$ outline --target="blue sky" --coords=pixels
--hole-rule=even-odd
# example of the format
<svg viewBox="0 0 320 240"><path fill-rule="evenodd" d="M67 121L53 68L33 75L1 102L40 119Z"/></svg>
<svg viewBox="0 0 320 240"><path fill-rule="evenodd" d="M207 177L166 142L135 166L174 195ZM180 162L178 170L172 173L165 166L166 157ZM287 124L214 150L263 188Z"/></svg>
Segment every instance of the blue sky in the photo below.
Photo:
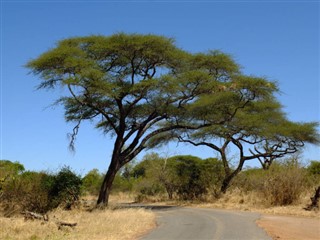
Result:
<svg viewBox="0 0 320 240"><path fill-rule="evenodd" d="M26 62L53 47L57 41L64 38L94 34L110 35L117 32L136 33L153 33L175 38L178 46L190 52L202 52L212 49L217 49L230 54L243 68L244 73L260 76L264 76L273 81L278 81L282 94L277 96L290 120L297 121L320 121L319 52L319 2L315 1L206 1L60 1L1 1L1 149L0 158L21 162L27 169L38 170L56 170L65 164L82 174L96 167L103 172L107 168L111 154L113 142L109 136L104 136L89 124L83 124L77 139L76 153L72 154L68 149L67 133L72 130L72 125L64 122L63 107L50 107L51 103L62 94L62 90L52 91L35 91L40 81L34 76L28 74L29 70L23 67ZM209 149L173 144L157 150L164 155L191 154L204 158L215 156ZM320 160L320 147L306 146L303 156L305 160Z"/></svg>

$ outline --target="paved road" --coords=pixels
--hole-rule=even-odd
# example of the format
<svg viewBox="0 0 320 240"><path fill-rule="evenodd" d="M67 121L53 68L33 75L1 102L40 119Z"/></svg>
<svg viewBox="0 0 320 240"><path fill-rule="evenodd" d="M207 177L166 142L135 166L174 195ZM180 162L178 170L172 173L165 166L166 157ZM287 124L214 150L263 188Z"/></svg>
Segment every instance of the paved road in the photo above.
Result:
<svg viewBox="0 0 320 240"><path fill-rule="evenodd" d="M167 208L155 209L157 216L157 228L145 236L140 239L143 240L156 240L160 239L171 240L184 240L188 239L201 240L207 239L236 240L272 240L266 233L255 224L255 221L261 216L256 213L209 209L195 208L186 208L173 207Z"/></svg>

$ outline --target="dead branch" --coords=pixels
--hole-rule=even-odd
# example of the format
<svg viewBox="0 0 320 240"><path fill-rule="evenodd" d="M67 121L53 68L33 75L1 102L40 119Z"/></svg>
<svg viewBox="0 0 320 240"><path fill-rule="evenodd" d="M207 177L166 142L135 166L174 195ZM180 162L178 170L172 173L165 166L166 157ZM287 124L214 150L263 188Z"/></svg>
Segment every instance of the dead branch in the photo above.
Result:
<svg viewBox="0 0 320 240"><path fill-rule="evenodd" d="M34 219L48 221L49 219L48 215L46 214L44 214L44 215L28 211L25 211L21 213L24 215L25 220L36 220Z"/></svg>
<svg viewBox="0 0 320 240"><path fill-rule="evenodd" d="M71 223L59 221L60 222L56 222L57 226L58 224L58 228L60 231L63 227L67 226L65 227L69 227L73 228L78 224L76 223Z"/></svg>

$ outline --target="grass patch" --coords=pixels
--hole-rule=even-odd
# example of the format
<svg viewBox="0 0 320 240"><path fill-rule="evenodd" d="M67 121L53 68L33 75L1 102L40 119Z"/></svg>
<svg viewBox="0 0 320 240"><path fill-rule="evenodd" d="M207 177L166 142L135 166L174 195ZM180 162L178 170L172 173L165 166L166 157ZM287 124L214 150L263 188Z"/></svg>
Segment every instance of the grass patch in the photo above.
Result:
<svg viewBox="0 0 320 240"><path fill-rule="evenodd" d="M155 227L155 215L150 211L142 209L95 210L91 212L79 210L66 211L59 209L49 213L49 222L33 221L25 221L22 216L17 216L10 218L0 217L0 239L10 240L13 239L17 240L46 239L50 240L61 239L81 240L90 239L94 240L107 239L111 240L126 239L134 239L149 230ZM76 228L65 227L59 230L56 221L76 222L77 224Z"/></svg>

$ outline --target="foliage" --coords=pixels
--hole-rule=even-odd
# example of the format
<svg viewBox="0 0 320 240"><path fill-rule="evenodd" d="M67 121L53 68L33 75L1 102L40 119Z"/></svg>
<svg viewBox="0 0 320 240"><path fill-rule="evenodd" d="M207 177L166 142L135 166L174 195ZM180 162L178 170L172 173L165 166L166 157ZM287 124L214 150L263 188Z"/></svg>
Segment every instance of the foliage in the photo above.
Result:
<svg viewBox="0 0 320 240"><path fill-rule="evenodd" d="M267 173L265 182L264 184L263 193L266 198L272 206L277 205L289 205L297 201L305 188L305 182L306 178L305 173L302 168L301 168L295 164L287 163L283 164L274 164Z"/></svg>
<svg viewBox="0 0 320 240"><path fill-rule="evenodd" d="M103 180L103 176L99 171L98 169L94 169L90 171L83 177L82 182L82 188L84 192L94 195L98 194L100 189L101 184Z"/></svg>
<svg viewBox="0 0 320 240"><path fill-rule="evenodd" d="M307 169L309 174L320 177L320 161L311 161L310 164Z"/></svg>
<svg viewBox="0 0 320 240"><path fill-rule="evenodd" d="M72 172L69 168L65 167L60 170L57 174L53 174L42 172L26 171L17 175L9 180L5 182L0 198L2 205L6 208L8 213L16 211L17 209L33 211L41 213L44 213L59 206L69 209L74 205L79 198L80 194L81 178Z"/></svg>
<svg viewBox="0 0 320 240"><path fill-rule="evenodd" d="M71 171L69 167L63 167L58 173L58 174L54 176L54 183L51 188L49 192L49 196L52 200L53 208L58 206L60 205L66 209L69 209L76 204L79 199L81 192L81 190L82 180L80 176Z"/></svg>
<svg viewBox="0 0 320 240"><path fill-rule="evenodd" d="M121 192L131 192L135 183L134 179L130 178L127 177L118 172L116 176L115 177L112 188L112 193Z"/></svg>
<svg viewBox="0 0 320 240"><path fill-rule="evenodd" d="M15 179L18 174L22 173L25 169L23 165L18 162L14 162L7 160L0 160L0 199L3 194L3 189L7 182L11 180L11 181Z"/></svg>
<svg viewBox="0 0 320 240"><path fill-rule="evenodd" d="M151 153L145 155L142 161L135 165L132 170L131 176L135 181L134 190L139 193L137 198L143 198L143 196L154 196L165 192L165 188L161 181L164 174L165 159L160 157L157 153Z"/></svg>
<svg viewBox="0 0 320 240"><path fill-rule="evenodd" d="M1 179L4 178L9 175L15 176L21 173L25 170L24 166L18 162L12 162L8 160L0 160L0 177Z"/></svg>
<svg viewBox="0 0 320 240"><path fill-rule="evenodd" d="M274 162L268 170L260 169L249 169L242 172L236 179L232 187L239 187L244 193L252 192L256 192L260 194L260 197L266 205L273 206L281 206L293 204L299 200L301 195L307 190L311 188L310 182L310 178L307 174L307 170L300 166L296 158L292 157L278 162Z"/></svg>
<svg viewBox="0 0 320 240"><path fill-rule="evenodd" d="M177 194L180 198L186 200L199 199L210 193L216 196L217 194L217 189L223 178L223 167L220 160L215 159L211 158L203 160L197 157L187 155L185 156L176 156L168 159L169 166L173 167L176 175L175 178L176 178Z"/></svg>
<svg viewBox="0 0 320 240"><path fill-rule="evenodd" d="M14 211L17 206L23 210L36 211L34 212L44 213L51 209L51 200L48 193L50 190L54 182L54 176L50 175L43 172L37 172L27 171L8 182L4 185L3 195L1 199L6 208L8 212Z"/></svg>
<svg viewBox="0 0 320 240"><path fill-rule="evenodd" d="M154 196L155 195L166 191L169 199L173 199L175 196L184 200L190 200L199 199L203 197L207 194L217 195L217 189L221 183L223 172L223 168L220 161L216 159L207 159L203 160L197 157L189 155L185 156L176 156L169 158L162 158L156 154L150 154L145 156L144 160L139 163L134 167L132 175L138 179L136 187L137 191L144 195Z"/></svg>

